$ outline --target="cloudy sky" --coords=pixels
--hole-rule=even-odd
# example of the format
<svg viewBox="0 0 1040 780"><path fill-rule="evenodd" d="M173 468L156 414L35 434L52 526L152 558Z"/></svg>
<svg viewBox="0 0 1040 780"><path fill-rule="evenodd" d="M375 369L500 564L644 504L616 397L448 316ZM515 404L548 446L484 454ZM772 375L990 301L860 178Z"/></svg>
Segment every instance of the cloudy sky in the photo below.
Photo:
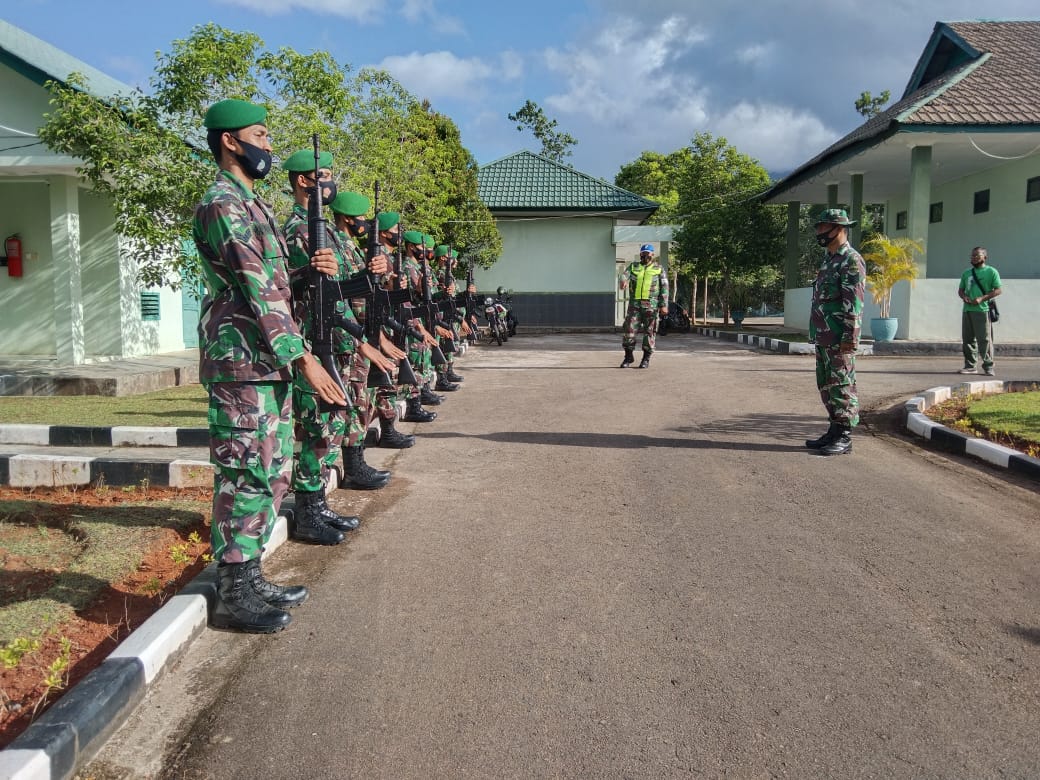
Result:
<svg viewBox="0 0 1040 780"><path fill-rule="evenodd" d="M5 4L3 18L118 79L146 88L158 51L168 51L173 40L187 36L195 25L211 21L231 29L254 31L272 48L324 49L352 67L380 66L458 123L465 144L482 164L527 147L537 152L538 142L506 119L530 98L579 141L570 160L577 169L612 180L619 168L647 149L667 153L682 147L697 131L720 135L776 173L786 171L805 161L861 122L853 103L863 90L900 95L937 20L1040 18L1036 1L864 0L639 0L525 0L521 3L462 0L177 0L167 3L115 0L24 0Z"/></svg>

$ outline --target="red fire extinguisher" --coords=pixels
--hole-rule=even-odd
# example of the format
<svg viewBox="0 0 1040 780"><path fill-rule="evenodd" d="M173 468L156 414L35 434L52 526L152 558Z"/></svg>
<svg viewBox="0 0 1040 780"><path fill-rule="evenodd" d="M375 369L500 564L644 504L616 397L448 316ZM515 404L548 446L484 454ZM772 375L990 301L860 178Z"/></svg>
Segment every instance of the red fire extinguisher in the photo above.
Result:
<svg viewBox="0 0 1040 780"><path fill-rule="evenodd" d="M23 273L22 254L22 243L20 239L16 234L7 238L5 242L6 263L9 277L22 277Z"/></svg>

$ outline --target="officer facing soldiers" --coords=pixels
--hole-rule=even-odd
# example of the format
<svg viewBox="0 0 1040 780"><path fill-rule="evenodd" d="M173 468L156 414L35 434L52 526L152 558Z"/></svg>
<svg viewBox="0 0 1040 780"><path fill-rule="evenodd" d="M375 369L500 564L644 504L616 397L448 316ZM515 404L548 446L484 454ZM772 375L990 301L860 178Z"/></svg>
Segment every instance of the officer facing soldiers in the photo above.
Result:
<svg viewBox="0 0 1040 780"><path fill-rule="evenodd" d="M292 381L294 372L302 375L318 395L328 403L344 404L346 400L338 385L307 350L291 312L286 246L269 206L254 194L254 184L270 172L272 150L266 125L266 108L244 101L227 99L211 106L204 117L208 146L221 170L195 209L192 234L198 249L207 290L200 319L200 379L209 392L210 457L214 467L214 493L211 538L218 579L217 597L210 616L212 626L267 634L284 628L292 620L285 610L302 602L309 594L303 586L282 587L269 582L261 575L260 560L288 486L292 455ZM328 250L316 252L310 264L327 274L336 270L335 258Z"/></svg>
<svg viewBox="0 0 1040 780"><path fill-rule="evenodd" d="M371 206L369 198L357 192L340 192L330 204L334 217L337 234L344 248L344 253L355 274L365 269L365 256L356 242L367 236L370 223L365 217ZM398 432L394 426L397 414L396 407L397 388L367 387L367 380L362 386L359 376L356 386L353 373L351 382L358 395L366 399L363 405L364 427L360 441L364 444L364 434L372 420L378 415L380 432L377 446L396 449L408 448L414 445L415 436ZM407 360L407 354L399 349L383 334L380 343L380 350L393 361ZM352 308L360 321L365 322L367 302L365 298L359 298L351 301ZM356 446L357 442L352 431L345 446L349 447ZM382 262L388 262L386 255L381 250L379 256Z"/></svg>
<svg viewBox="0 0 1040 780"><path fill-rule="evenodd" d="M816 378L821 398L828 412L830 426L823 436L805 442L806 447L827 456L852 452L851 431L859 422L855 367L855 353L859 342L866 272L863 258L848 242L848 228L855 225L844 209L828 209L821 213L815 223L816 241L828 253L820 267L813 288L809 335L816 346Z"/></svg>
<svg viewBox="0 0 1040 780"><path fill-rule="evenodd" d="M631 287L629 306L625 322L622 342L624 357L620 367L625 368L634 363L634 350L637 333L641 330L644 334L642 346L643 356L638 368L644 369L649 367L650 358L654 350L659 315L666 316L668 312L669 288L667 276L654 255L653 244L643 244L640 249L640 261L629 264L618 280L621 291Z"/></svg>
<svg viewBox="0 0 1040 780"><path fill-rule="evenodd" d="M362 443L344 450L344 470L352 485L366 489L380 488L388 482L391 473L373 469L363 460L363 418L364 394L358 395L356 388L366 384L370 360L384 368L392 363L362 337L351 336L343 327L333 326L331 335L335 359L345 385L353 385L350 410L322 411L312 390L304 380L298 378L293 391L296 437L301 447L294 466L292 483L297 509L292 538L322 544L337 544L343 540L343 531L353 530L359 523L357 517L341 517L327 506L325 488L328 470L338 457L341 444L352 433L355 440L361 439ZM336 198L336 186L332 178L332 155L326 151L319 156L320 181L314 182L314 152L306 149L294 153L284 162L295 203L283 229L290 249L289 265L298 325L309 339L314 302L310 299L306 258L309 251L308 207L316 186L321 186L323 202ZM326 243L332 248L338 264L335 281L348 281L353 267L333 230L326 225ZM343 300L338 306L345 318L357 324L349 303ZM379 274L387 270L386 258L377 258Z"/></svg>

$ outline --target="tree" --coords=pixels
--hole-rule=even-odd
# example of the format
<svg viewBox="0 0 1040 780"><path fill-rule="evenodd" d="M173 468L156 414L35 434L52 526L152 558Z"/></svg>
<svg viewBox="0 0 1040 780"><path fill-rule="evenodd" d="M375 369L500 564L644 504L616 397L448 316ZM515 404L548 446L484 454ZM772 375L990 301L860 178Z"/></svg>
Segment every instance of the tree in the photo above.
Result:
<svg viewBox="0 0 1040 780"><path fill-rule="evenodd" d="M675 237L677 248L672 261L680 263L679 272L685 276L707 276L717 280L719 297L726 317L741 286L757 273L760 281L748 293L748 303L763 302L770 295L765 279L777 279L782 269L784 250L785 217L782 207L764 205L758 197L769 187L769 175L757 161L740 152L723 138L699 132L689 146L690 162L678 181L680 221L681 226ZM772 268L777 274L766 274L759 270L765 267Z"/></svg>
<svg viewBox="0 0 1040 780"><path fill-rule="evenodd" d="M856 111L868 119L875 117L884 111L884 106L890 99L890 91L886 90L875 97L868 91L862 92L860 96L855 102Z"/></svg>
<svg viewBox="0 0 1040 780"><path fill-rule="evenodd" d="M685 147L667 155L645 150L637 160L622 166L615 178L615 185L658 202L661 206L648 221L649 224L666 225L672 224L680 214L678 209L679 197L678 183L691 162L691 150Z"/></svg>
<svg viewBox="0 0 1040 780"><path fill-rule="evenodd" d="M576 145L578 140L569 134L556 130L559 122L555 119L549 119L545 114L542 108L532 101L528 100L516 113L507 115L509 120L517 123L517 131L522 132L526 129L530 130L536 139L542 144L541 155L557 162L563 163L565 157L569 157L572 153L569 147Z"/></svg>
<svg viewBox="0 0 1040 780"><path fill-rule="evenodd" d="M415 227L437 236L444 235L450 220L465 220L481 227L460 235L459 251L470 249L463 242L471 239L480 264L491 265L501 251L501 238L485 207L476 196L475 165L449 119L435 115L384 71L364 70L356 74L324 52L301 54L287 47L269 52L256 34L229 31L211 23L196 27L187 39L173 41L170 52L159 56L150 93L102 99L84 92L82 79L73 75L65 83L49 82L52 108L39 135L51 148L84 160L79 172L113 204L117 231L129 240L142 284L177 287L198 280L197 258L175 251L189 237L194 208L216 173L202 128L203 113L214 101L231 96L267 105L277 159L310 146L312 133L318 133L322 148L332 152L344 187L370 193L377 179L385 189L382 208L405 208ZM274 204L276 212L285 217L291 207L284 174L277 170L257 186L258 193Z"/></svg>

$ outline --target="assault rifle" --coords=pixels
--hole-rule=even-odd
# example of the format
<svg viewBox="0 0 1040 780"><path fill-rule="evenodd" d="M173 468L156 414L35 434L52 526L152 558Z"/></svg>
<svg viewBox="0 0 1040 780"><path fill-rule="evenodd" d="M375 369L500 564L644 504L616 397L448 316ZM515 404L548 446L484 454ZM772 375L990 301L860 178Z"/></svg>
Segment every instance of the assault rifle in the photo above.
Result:
<svg viewBox="0 0 1040 780"><path fill-rule="evenodd" d="M368 270L365 275L370 289L365 324L365 334L369 343L377 349L386 323L387 311L381 293L382 275L377 275ZM379 215L379 181L374 183L373 214L366 247L366 266L369 266L379 253L378 237L379 231L378 219ZM367 385L369 388L378 387L393 387L395 383L389 373L373 364L369 369Z"/></svg>
<svg viewBox="0 0 1040 780"><path fill-rule="evenodd" d="M442 283L444 298L439 305L446 321L453 325L462 320L458 315L456 298L448 293L449 287L455 282L452 271L452 253L450 245L446 258Z"/></svg>
<svg viewBox="0 0 1040 780"><path fill-rule="evenodd" d="M353 408L334 357L333 344L333 328L340 327L357 340L364 336L364 329L355 319L346 319L344 306L350 306L344 299L341 285L331 277L310 266L308 277L309 295L310 299L311 351L342 392L346 401L344 405L330 403L319 398L319 408L323 411L343 410ZM315 165L314 175L315 187L308 203L308 246L311 254L328 247L328 226L323 214L322 192L320 184L320 171L318 134L312 136Z"/></svg>
<svg viewBox="0 0 1040 780"><path fill-rule="evenodd" d="M409 318L404 312L403 303L410 300L410 291L398 287L391 290L380 285L379 304L385 312L385 321L393 333L394 345L406 353L406 357L398 362L398 385L419 386L419 381L415 375L407 356L408 351L406 337L421 340L423 336L416 329L406 324ZM398 282L401 278L401 265L402 244L399 243L395 252L394 275Z"/></svg>
<svg viewBox="0 0 1040 780"><path fill-rule="evenodd" d="M472 337L475 341L478 330L478 318L477 311L478 305L476 295L470 291L470 287L475 287L474 265L474 261L470 260L468 264L466 284L466 288L462 294L462 299L466 312L466 317L469 321L472 332Z"/></svg>

